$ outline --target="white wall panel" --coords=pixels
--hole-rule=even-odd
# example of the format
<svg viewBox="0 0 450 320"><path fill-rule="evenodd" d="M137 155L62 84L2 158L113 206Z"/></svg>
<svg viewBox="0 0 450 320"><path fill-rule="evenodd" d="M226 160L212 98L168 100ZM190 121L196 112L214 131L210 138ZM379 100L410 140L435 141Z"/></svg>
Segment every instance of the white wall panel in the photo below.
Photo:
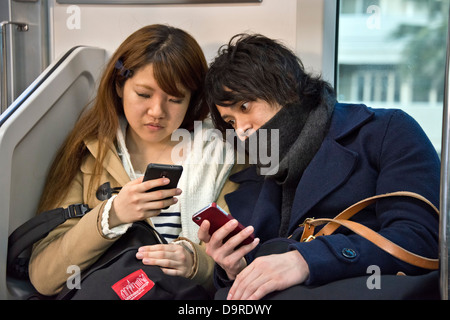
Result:
<svg viewBox="0 0 450 320"><path fill-rule="evenodd" d="M145 25L156 23L163 23L184 29L193 35L200 44L204 51L208 61L215 56L218 48L225 43L235 34L243 32L257 32L273 38L282 40L286 45L295 50L297 38L297 4L305 0L264 0L259 4L169 5L79 5L75 6L59 4L52 0L53 4L53 37L52 46L53 58L57 58L73 46L82 44L105 48L110 55L130 33Z"/></svg>

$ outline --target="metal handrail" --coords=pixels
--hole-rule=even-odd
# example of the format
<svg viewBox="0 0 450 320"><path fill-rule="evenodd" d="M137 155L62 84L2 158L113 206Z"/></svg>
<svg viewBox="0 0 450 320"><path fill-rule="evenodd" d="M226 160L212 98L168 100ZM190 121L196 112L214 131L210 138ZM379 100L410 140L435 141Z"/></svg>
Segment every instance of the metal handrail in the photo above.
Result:
<svg viewBox="0 0 450 320"><path fill-rule="evenodd" d="M18 31L22 32L24 31L28 31L29 27L28 24L20 22L4 21L0 23L2 35L2 45L1 49L2 55L2 71L1 96L0 113L3 113L6 109L8 105L8 81L7 62L6 45L7 47L6 36L6 25L15 25Z"/></svg>
<svg viewBox="0 0 450 320"><path fill-rule="evenodd" d="M441 299L448 300L449 296L449 280L448 265L450 238L449 239L450 231L450 203L449 199L450 191L450 170L449 166L450 156L450 109L450 70L450 11L449 9L449 20L448 27L447 48L444 95L443 116L442 138L441 161L441 183L440 206L440 237L439 241L440 245L440 283Z"/></svg>

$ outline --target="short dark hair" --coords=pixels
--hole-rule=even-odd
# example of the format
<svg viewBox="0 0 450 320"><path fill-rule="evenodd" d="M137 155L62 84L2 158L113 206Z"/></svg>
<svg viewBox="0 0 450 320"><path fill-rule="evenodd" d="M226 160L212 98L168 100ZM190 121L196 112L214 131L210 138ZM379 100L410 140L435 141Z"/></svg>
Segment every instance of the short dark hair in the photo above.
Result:
<svg viewBox="0 0 450 320"><path fill-rule="evenodd" d="M324 86L331 86L319 78L306 73L302 62L291 50L281 43L259 34L238 34L233 37L228 44L221 47L216 58L211 64L205 80L205 91L207 102L210 108L211 115L216 127L223 131L231 127L222 120L215 105L230 106L242 101L253 101L261 99L269 103L276 103L284 107L290 104L298 103L307 100L313 103L318 103Z"/></svg>

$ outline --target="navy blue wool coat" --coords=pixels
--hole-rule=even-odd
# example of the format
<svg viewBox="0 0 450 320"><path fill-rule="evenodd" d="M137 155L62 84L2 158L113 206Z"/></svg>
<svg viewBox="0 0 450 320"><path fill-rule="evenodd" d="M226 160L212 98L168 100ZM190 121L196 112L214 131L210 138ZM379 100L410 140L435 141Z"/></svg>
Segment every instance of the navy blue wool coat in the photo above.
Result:
<svg viewBox="0 0 450 320"><path fill-rule="evenodd" d="M332 218L349 206L363 199L374 195L398 191L409 191L421 194L439 208L440 160L434 148L418 123L403 111L390 109L374 109L361 105L336 103L329 130L320 148L305 171L296 189L289 226L290 234L308 217L321 218ZM334 235L317 238L310 242L292 244L289 249L299 251L309 265L310 275L305 285L322 284L345 278L366 275L368 266L377 265L383 274L394 274L400 271L410 275L424 273L428 271L410 265L395 258L361 237L340 227ZM432 258L438 258L439 217L433 210L418 200L402 197L381 199L355 216L351 219L363 223L399 245L417 254ZM275 181L256 174L256 167L252 166L231 176L230 180L239 184L239 189L225 196L231 215L243 224L254 226L256 236L261 239L261 243L279 237L281 198L281 188ZM247 258L252 261L252 253Z"/></svg>

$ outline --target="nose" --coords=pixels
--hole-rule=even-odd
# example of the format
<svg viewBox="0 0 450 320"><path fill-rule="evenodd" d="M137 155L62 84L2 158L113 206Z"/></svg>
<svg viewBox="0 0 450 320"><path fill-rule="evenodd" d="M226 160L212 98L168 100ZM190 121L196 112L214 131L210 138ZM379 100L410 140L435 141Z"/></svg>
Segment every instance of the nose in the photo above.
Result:
<svg viewBox="0 0 450 320"><path fill-rule="evenodd" d="M147 114L152 117L156 119L163 118L165 115L165 100L161 98L156 95L151 98L147 107Z"/></svg>
<svg viewBox="0 0 450 320"><path fill-rule="evenodd" d="M244 121L241 120L241 121L236 120L236 125L235 130L238 137L241 141L243 141L247 139L254 131L252 126L251 123Z"/></svg>

